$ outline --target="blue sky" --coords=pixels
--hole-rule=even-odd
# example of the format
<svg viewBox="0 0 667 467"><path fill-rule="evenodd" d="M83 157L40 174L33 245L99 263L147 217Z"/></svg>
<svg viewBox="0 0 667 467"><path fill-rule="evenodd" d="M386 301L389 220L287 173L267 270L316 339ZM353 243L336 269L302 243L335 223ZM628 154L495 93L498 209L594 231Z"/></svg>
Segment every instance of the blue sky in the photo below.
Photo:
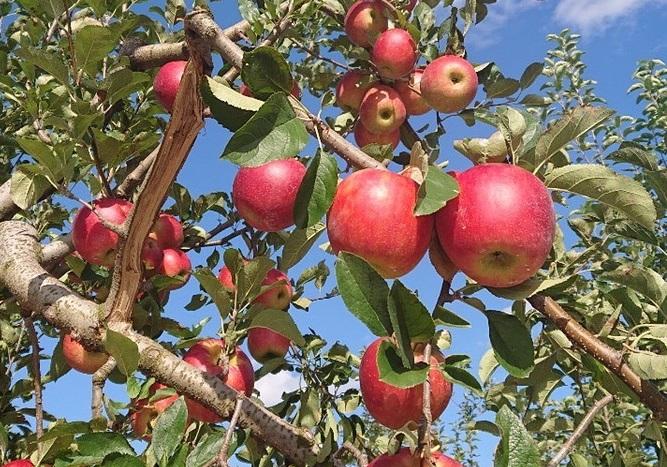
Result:
<svg viewBox="0 0 667 467"><path fill-rule="evenodd" d="M584 36L580 46L586 53L584 59L588 66L586 77L598 81L597 94L607 99L610 106L624 114L637 114L634 97L625 94L637 61L646 58L667 58L667 3L663 0L498 0L497 4L489 6L489 17L480 25L471 30L466 41L470 60L479 63L494 60L507 76L518 77L528 63L542 60L550 45L544 38L548 34L568 27ZM215 191L229 191L236 169L233 165L219 159L229 134L214 122L208 121L178 179L179 183L188 187L193 195ZM331 344L339 340L357 352L374 340L370 332L347 311L339 298L314 303L308 313L293 308L291 312L303 332L312 327ZM73 420L89 418L90 378L71 371L57 382L47 387L44 396L47 410L57 416ZM486 320L479 312L460 303L449 307L473 324L469 329L451 329L453 344L448 353L465 353L472 357L472 373L477 374L479 359L489 347ZM217 312L211 306L190 313L184 309L192 294L199 290L194 278L185 288L173 293L166 309L167 315L184 323L192 324L207 316L213 318L205 333L214 334L217 330ZM440 162L449 158L452 167L464 170L470 163L451 148L451 139L489 135L488 127L468 128L456 119L448 119L448 134L443 137ZM441 282L425 258L414 271L402 279L407 286L418 290L426 306L433 307ZM292 389L299 383L296 376L284 373L257 382L265 401L275 401L283 389ZM230 0L213 4L216 19L223 27L234 23L239 17L236 3ZM305 260L290 271L290 276L297 278L303 267L324 259L333 268L333 258L315 247ZM481 466L491 465L497 438L481 436L480 454ZM455 387L455 397L441 418L446 422L455 421L457 406L464 390ZM488 296L481 296L490 309L504 310L511 303ZM107 384L107 393L117 400L124 400L123 387ZM303 101L313 110L317 109L318 101L307 94ZM206 256L190 255L193 265L202 265ZM218 219L213 216L206 219L204 228L215 226ZM332 276L321 293L329 291L334 285ZM309 298L316 298L320 292L311 289L306 293ZM335 115L338 110L329 108L324 114ZM311 154L315 144L311 144L303 154ZM459 276L454 286L463 283Z"/></svg>

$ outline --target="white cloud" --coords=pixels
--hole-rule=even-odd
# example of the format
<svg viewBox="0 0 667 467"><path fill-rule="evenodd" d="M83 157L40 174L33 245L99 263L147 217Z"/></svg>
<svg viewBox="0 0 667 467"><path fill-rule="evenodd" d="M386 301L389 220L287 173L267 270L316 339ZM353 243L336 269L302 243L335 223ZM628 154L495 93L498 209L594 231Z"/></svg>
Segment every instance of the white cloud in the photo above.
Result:
<svg viewBox="0 0 667 467"><path fill-rule="evenodd" d="M544 2L540 0L500 0L496 3L487 5L488 13L485 19L480 23L474 27L474 31L470 34L469 38L477 47L484 47L497 44L498 34L507 24L513 18L520 18L519 14L535 7L544 6Z"/></svg>
<svg viewBox="0 0 667 467"><path fill-rule="evenodd" d="M614 22L620 19L627 20L629 15L634 13L643 6L649 4L649 0L560 0L555 10L555 17L562 24L571 28L576 32L593 34L600 33L612 26ZM661 0L657 3L665 3Z"/></svg>
<svg viewBox="0 0 667 467"><path fill-rule="evenodd" d="M257 389L259 393L259 398L263 401L266 406L271 406L276 404L282 400L282 394L285 392L290 392L300 387L300 378L298 374L289 372L283 370L276 374L269 374L260 379L255 385L255 389Z"/></svg>

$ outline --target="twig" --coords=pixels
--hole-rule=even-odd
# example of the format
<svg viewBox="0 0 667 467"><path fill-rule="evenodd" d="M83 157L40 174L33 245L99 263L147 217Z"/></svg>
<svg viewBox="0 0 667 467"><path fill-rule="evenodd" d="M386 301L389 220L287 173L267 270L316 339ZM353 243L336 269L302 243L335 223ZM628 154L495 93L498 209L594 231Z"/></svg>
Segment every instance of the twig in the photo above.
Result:
<svg viewBox="0 0 667 467"><path fill-rule="evenodd" d="M89 134L91 138L90 150L90 154L98 173L98 176L101 182L103 192L106 197L111 197L113 192L110 185L109 181L106 175L101 161L99 157L99 149L97 144L97 140L92 129L89 129Z"/></svg>
<svg viewBox="0 0 667 467"><path fill-rule="evenodd" d="M205 247L223 246L229 243L233 239L243 234L252 230L250 227L247 226L235 231L224 237L218 240L198 244L191 247L185 247L181 250L188 251L195 249Z"/></svg>
<svg viewBox="0 0 667 467"><path fill-rule="evenodd" d="M218 456L218 465L221 467L228 467L228 452L232 437L239 419L240 414L242 407L242 399L237 399L235 407L234 412L226 432L224 440Z"/></svg>
<svg viewBox="0 0 667 467"><path fill-rule="evenodd" d="M608 394L593 405L583 418L570 437L547 465L547 467L556 467L561 463L572 450L578 441L588 428L593 421L598 412L614 400L614 395Z"/></svg>
<svg viewBox="0 0 667 467"><path fill-rule="evenodd" d="M92 377L92 387L91 410L93 419L98 418L102 416L103 394L103 389L106 381L110 374L116 368L116 362L114 358L110 356L105 364L95 372Z"/></svg>
<svg viewBox="0 0 667 467"><path fill-rule="evenodd" d="M78 87L80 78L73 41L73 35L71 23L71 12L69 2L69 0L63 0L65 8L66 22L66 33L71 59L72 72L76 83Z"/></svg>
<svg viewBox="0 0 667 467"><path fill-rule="evenodd" d="M359 467L368 467L368 459L365 453L350 442L346 441L336 452L333 457L334 467L344 467L347 465L344 461L342 457L344 452L347 451L355 458Z"/></svg>
<svg viewBox="0 0 667 467"><path fill-rule="evenodd" d="M432 348L430 343L427 343L424 348L424 359L429 369L425 380L423 384L423 395L422 418L419 428L418 439L418 444L419 448L423 454L423 458L427 466L431 466L431 447L432 447L431 432L432 420L431 405L430 368L431 364L431 354Z"/></svg>
<svg viewBox="0 0 667 467"><path fill-rule="evenodd" d="M133 171L128 174L120 185L118 185L115 191L117 196L122 197L128 197L141 182L143 181L146 174L155 160L160 149L161 145L158 145L155 149L142 160Z"/></svg>
<svg viewBox="0 0 667 467"><path fill-rule="evenodd" d="M42 389L41 374L39 341L32 318L28 316L23 317L28 339L30 343L32 352L31 357L33 382L34 386L35 414L35 418L36 434L38 439L43 436L43 404Z"/></svg>
<svg viewBox="0 0 667 467"><path fill-rule="evenodd" d="M290 38L291 41L297 45L297 47L301 49L313 57L332 64L333 65L342 69L348 70L351 68L347 65L342 63L326 57L320 55L312 49L301 43L297 40L293 38Z"/></svg>

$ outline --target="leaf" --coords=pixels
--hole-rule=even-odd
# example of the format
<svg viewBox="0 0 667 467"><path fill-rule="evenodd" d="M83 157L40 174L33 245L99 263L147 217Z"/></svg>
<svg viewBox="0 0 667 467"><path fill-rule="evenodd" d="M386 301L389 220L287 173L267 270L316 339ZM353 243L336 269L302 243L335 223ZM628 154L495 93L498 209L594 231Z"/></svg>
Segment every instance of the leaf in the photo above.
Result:
<svg viewBox="0 0 667 467"><path fill-rule="evenodd" d="M578 278L575 276L566 276L566 277L550 279L543 279L535 277L515 286L506 288L487 288L490 292L499 297L514 300L522 300L536 294L543 292L547 292L553 289L563 290L573 283Z"/></svg>
<svg viewBox="0 0 667 467"><path fill-rule="evenodd" d="M495 311L487 311L484 313L488 320L490 340L496 357L499 363L512 375L519 378L523 378L528 376L534 367L534 354L533 343L529 331L515 316Z"/></svg>
<svg viewBox="0 0 667 467"><path fill-rule="evenodd" d="M300 400L300 404L297 422L298 426L309 428L316 426L322 418L321 397L315 388L309 388L301 394Z"/></svg>
<svg viewBox="0 0 667 467"><path fill-rule="evenodd" d="M264 256L258 256L247 262L243 263L241 268L230 268L231 272L239 271L233 275L236 288L236 296L237 304L247 300L251 300L260 294L263 283L270 269L274 268L274 262Z"/></svg>
<svg viewBox="0 0 667 467"><path fill-rule="evenodd" d="M663 169L659 171L648 171L644 173L648 181L651 186L656 192L658 198L663 206L663 207L667 208L667 169Z"/></svg>
<svg viewBox="0 0 667 467"><path fill-rule="evenodd" d="M605 166L594 164L577 164L556 168L545 177L545 185L552 189L569 192L589 197L620 211L628 218L652 230L657 217L656 211L651 197L640 183L630 178L617 174Z"/></svg>
<svg viewBox="0 0 667 467"><path fill-rule="evenodd" d="M486 88L487 98L491 98L506 97L512 95L520 89L520 84L518 80L507 78L502 78L502 77L487 85Z"/></svg>
<svg viewBox="0 0 667 467"><path fill-rule="evenodd" d="M334 157L323 151L318 151L311 161L297 193L294 209L294 215L295 223L298 228L305 228L313 226L321 220L331 206L336 191L338 179L338 164Z"/></svg>
<svg viewBox="0 0 667 467"><path fill-rule="evenodd" d="M478 395L482 397L482 387L475 377L466 370L462 368L452 365L442 365L442 371L445 378L452 383L460 385L469 389Z"/></svg>
<svg viewBox="0 0 667 467"><path fill-rule="evenodd" d="M434 311L433 318L437 324L452 327L470 327L470 323L459 316L452 311L448 310L441 306L437 306Z"/></svg>
<svg viewBox="0 0 667 467"><path fill-rule="evenodd" d="M262 106L263 102L252 97L245 96L210 77L206 77L206 79L202 81L201 88L202 99L209 108L214 119L223 126L231 131L238 131Z"/></svg>
<svg viewBox="0 0 667 467"><path fill-rule="evenodd" d="M56 380L68 372L70 369L69 365L66 363L63 352L62 347L62 340L59 340L51 355L50 363L50 367L48 373L48 377L51 382Z"/></svg>
<svg viewBox="0 0 667 467"><path fill-rule="evenodd" d="M49 182L46 177L44 177L36 164L22 164L17 166L15 170L12 174L10 185L10 194L13 202L21 209L27 209L35 204L47 191L52 186Z"/></svg>
<svg viewBox="0 0 667 467"><path fill-rule="evenodd" d="M650 380L656 380L667 379L667 355L650 354L644 353L636 353L632 352L627 358L628 363L638 374L642 378Z"/></svg>
<svg viewBox="0 0 667 467"><path fill-rule="evenodd" d="M198 268L193 272L193 276L197 279L204 290L212 299L218 309L220 315L223 319L228 316L231 310L232 305L230 296L229 295L215 275L208 269L203 268Z"/></svg>
<svg viewBox="0 0 667 467"><path fill-rule="evenodd" d="M62 84L67 85L69 84L69 76L68 67L64 59L59 58L54 54L49 53L43 50L31 48L21 48L15 53L18 57L45 71Z"/></svg>
<svg viewBox="0 0 667 467"><path fill-rule="evenodd" d="M421 302L415 293L406 288L399 280L395 280L391 288L389 295L389 307L391 313L392 308L405 319L410 342L428 342L435 335L435 325L431 316L426 308Z"/></svg>
<svg viewBox="0 0 667 467"><path fill-rule="evenodd" d="M661 309L667 314L667 281L658 273L651 269L641 267L631 263L626 263L613 270L600 275L600 279L610 281L627 287L637 292L650 300L656 306Z"/></svg>
<svg viewBox="0 0 667 467"><path fill-rule="evenodd" d="M198 467L208 465L218 454L224 442L225 433L217 431L214 431L205 435L204 436L189 454L186 460L186 467Z"/></svg>
<svg viewBox="0 0 667 467"><path fill-rule="evenodd" d="M283 248L282 255L279 262L281 270L286 272L293 266L299 262L308 252L314 243L324 230L325 227L323 223L318 223L305 229L296 229L292 231L285 243Z"/></svg>
<svg viewBox="0 0 667 467"><path fill-rule="evenodd" d="M656 156L642 147L628 144L623 144L618 150L610 154L608 158L620 163L627 163L653 171L659 170L659 165Z"/></svg>
<svg viewBox="0 0 667 467"><path fill-rule="evenodd" d="M185 431L188 416L187 409L184 399L180 397L162 413L157 417L153 431L151 446L160 466L165 466L178 447Z"/></svg>
<svg viewBox="0 0 667 467"><path fill-rule="evenodd" d="M495 422L501 434L501 440L497 448L495 458L495 467L514 467L537 466L541 465L541 458L540 453L534 441L519 418L513 413L506 404L498 411Z"/></svg>
<svg viewBox="0 0 667 467"><path fill-rule="evenodd" d="M186 11L185 0L167 0L165 8L165 18L169 23L173 25L179 20L181 20L185 17Z"/></svg>
<svg viewBox="0 0 667 467"><path fill-rule="evenodd" d="M459 189L458 182L453 177L434 166L430 166L427 171L424 181L419 188L418 197L414 212L416 216L428 215L434 213L443 207L450 200L456 197L459 193Z"/></svg>
<svg viewBox="0 0 667 467"><path fill-rule="evenodd" d="M383 341L378 348L377 359L380 380L395 387L404 388L408 388L416 386L423 383L426 379L430 367L425 362L417 363L413 369L406 369L401 362L401 358L398 353L396 348L387 341Z"/></svg>
<svg viewBox="0 0 667 467"><path fill-rule="evenodd" d="M544 64L540 62L534 62L529 65L524 71L519 81L521 88L524 89L528 88L537 78L543 71Z"/></svg>
<svg viewBox="0 0 667 467"><path fill-rule="evenodd" d="M107 100L110 106L119 101L144 88L147 84L151 82L151 78L148 73L138 72L134 72L125 68L114 72L108 76L104 83L104 87L107 91Z"/></svg>
<svg viewBox="0 0 667 467"><path fill-rule="evenodd" d="M242 79L256 97L262 100L266 99L276 92L283 92L288 95L291 92L293 84L293 79L290 72L289 64L281 54L275 48L268 46L259 46L253 50L244 54L241 75Z"/></svg>
<svg viewBox="0 0 667 467"><path fill-rule="evenodd" d="M535 94L528 94L523 97L520 103L526 106L544 106L548 105L552 102L548 97Z"/></svg>
<svg viewBox="0 0 667 467"><path fill-rule="evenodd" d="M500 365L495 357L494 349L488 349L485 353L480 360L479 369L479 376L483 384L486 384L496 368Z"/></svg>
<svg viewBox="0 0 667 467"><path fill-rule="evenodd" d="M87 72L89 76L94 77L98 72L98 64L117 46L117 37L108 27L89 25L78 31L74 38L74 47L77 66Z"/></svg>
<svg viewBox="0 0 667 467"><path fill-rule="evenodd" d="M122 334L108 329L106 330L105 348L108 353L113 356L117 363L117 367L121 373L127 376L131 376L137 369L139 360L139 353L137 344Z"/></svg>
<svg viewBox="0 0 667 467"><path fill-rule="evenodd" d="M369 265L363 259L348 253L342 252L339 256L335 267L336 277L339 290L346 307L377 336L386 336L391 333L392 327L388 309L387 298L389 294L389 289L384 279Z"/></svg>
<svg viewBox="0 0 667 467"><path fill-rule="evenodd" d="M81 435L76 440L79 454L83 456L98 457L103 458L109 454L116 453L134 456L136 454L123 435L119 433L107 432L99 432L97 433L89 433Z"/></svg>
<svg viewBox="0 0 667 467"><path fill-rule="evenodd" d="M304 124L298 119L285 94L279 93L271 96L262 106L229 140L222 156L232 162L241 166L257 166L276 159L285 159L293 157L301 151L307 143L308 137Z"/></svg>
<svg viewBox="0 0 667 467"><path fill-rule="evenodd" d="M265 309L258 312L253 318L249 328L266 328L272 330L281 335L289 339L297 345L301 347L306 345L306 341L296 325L290 314L282 310L270 309Z"/></svg>

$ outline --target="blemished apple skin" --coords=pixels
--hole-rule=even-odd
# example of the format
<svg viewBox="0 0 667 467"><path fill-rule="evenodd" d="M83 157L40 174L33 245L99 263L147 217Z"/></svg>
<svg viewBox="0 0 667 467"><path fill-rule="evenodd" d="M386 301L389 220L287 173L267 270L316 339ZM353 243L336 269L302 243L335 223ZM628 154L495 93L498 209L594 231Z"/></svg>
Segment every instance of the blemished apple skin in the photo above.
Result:
<svg viewBox="0 0 667 467"><path fill-rule="evenodd" d="M108 223L120 225L125 221L132 207L132 203L123 199L111 198L103 198L92 202L95 212L84 206L77 213L72 224L72 239L75 249L84 260L92 264L109 267L113 265L115 257L115 251L119 238L117 234L103 225L98 216L102 216Z"/></svg>
<svg viewBox="0 0 667 467"><path fill-rule="evenodd" d="M166 213L161 213L155 222L149 234L149 238L154 238L157 242L158 246L162 249L170 248L175 249L180 247L184 240L184 234L182 225L176 217Z"/></svg>
<svg viewBox="0 0 667 467"><path fill-rule="evenodd" d="M420 84L421 95L431 107L440 112L449 113L459 112L467 107L473 100L476 94L478 85L478 78L474 68L467 60L455 55L445 55L436 59L425 67Z"/></svg>
<svg viewBox="0 0 667 467"><path fill-rule="evenodd" d="M393 150L397 147L400 141L400 130L396 129L387 133L373 133L366 129L362 123L359 121L355 124L354 131L355 143L361 148L370 144L391 145Z"/></svg>
<svg viewBox="0 0 667 467"><path fill-rule="evenodd" d="M270 289L257 296L252 303L258 303L267 308L271 308L279 310L283 310L289 307L292 298L293 292L288 276L278 269L270 269L263 280L261 286L268 286L278 281L285 281L282 285ZM218 275L218 279L223 287L230 293L234 292L235 288L231 271L225 266L220 271Z"/></svg>
<svg viewBox="0 0 667 467"><path fill-rule="evenodd" d="M396 90L389 86L381 84L377 84L370 88L365 95L359 109L359 118L366 129L373 133L388 133L398 129L405 121L407 114L405 107Z"/></svg>
<svg viewBox="0 0 667 467"><path fill-rule="evenodd" d="M372 53L372 60L382 78L395 79L401 78L409 74L413 69L418 57L417 47L410 33L403 29L394 28L386 31L379 35L373 46Z"/></svg>
<svg viewBox="0 0 667 467"><path fill-rule="evenodd" d="M414 268L426 252L431 238L434 219L432 215L416 217L413 212L417 201L418 185L410 178L382 169L363 169L352 174L340 183L327 217L327 232L332 249L337 253L343 251L359 256L374 267L384 278L394 278L402 276Z"/></svg>
<svg viewBox="0 0 667 467"><path fill-rule="evenodd" d="M344 27L346 35L351 42L356 45L367 48L373 45L379 34L387 30L388 26L388 20L386 11L381 1L373 0L359 0L352 4L348 10L344 22Z"/></svg>
<svg viewBox="0 0 667 467"><path fill-rule="evenodd" d="M544 263L551 249L555 230L555 214L552 201L548 191L542 182L530 172L517 166L499 163L480 164L455 175L460 187L460 194L436 213L436 230L441 246L450 259L469 277L484 286L497 287L510 287L521 283L533 276Z"/></svg>
<svg viewBox="0 0 667 467"><path fill-rule="evenodd" d="M70 367L82 373L89 374L95 373L108 359L108 355L103 352L88 351L77 341L69 334L64 334L62 340L62 351L65 360Z"/></svg>
<svg viewBox="0 0 667 467"><path fill-rule="evenodd" d="M251 361L241 349L237 347L234 354L229 357L228 373L225 378L222 374L224 369L220 364L221 355L224 348L224 340L211 338L200 341L190 348L183 358L184 361L196 368L220 379L231 388L250 397L254 386L254 372ZM191 419L208 423L216 423L223 420L216 413L208 409L196 401L186 398L188 413Z"/></svg>
<svg viewBox="0 0 667 467"><path fill-rule="evenodd" d="M377 361L377 357L380 346L385 338L378 338L366 350L362 357L359 372L360 387L364 403L370 415L379 423L391 429L397 429L411 422L417 424L422 417L423 401L423 384L408 388L398 388L381 381ZM452 384L445 379L438 365L444 361L443 355L438 351L434 349L431 354L429 377L431 393L431 409L432 419L436 420L443 412L450 400L452 393ZM423 361L423 353L414 352L415 362Z"/></svg>
<svg viewBox="0 0 667 467"><path fill-rule="evenodd" d="M293 212L297 194L306 171L305 166L295 159L286 159L282 160L275 160L256 167L243 167L239 169L233 183L232 192L233 202L239 214L249 225L258 230L266 232L277 232L294 224L294 217Z"/></svg>
<svg viewBox="0 0 667 467"><path fill-rule="evenodd" d="M258 362L263 363L273 358L284 357L287 353L289 349L291 341L282 335L270 329L257 327L258 328L252 328L248 331L247 342L248 349L253 358Z"/></svg>
<svg viewBox="0 0 667 467"><path fill-rule="evenodd" d="M369 74L356 70L351 70L346 72L336 86L336 104L346 111L357 111L365 94L376 82L372 81Z"/></svg>
<svg viewBox="0 0 667 467"><path fill-rule="evenodd" d="M409 448L405 447L400 449L394 455L384 454L380 455L367 465L369 467L420 467L420 459L415 455L411 453Z"/></svg>
<svg viewBox="0 0 667 467"><path fill-rule="evenodd" d="M421 115L431 110L431 108L421 94L420 85L423 74L423 69L417 69L405 80L397 81L394 86L404 104L408 115Z"/></svg>
<svg viewBox="0 0 667 467"><path fill-rule="evenodd" d="M168 112L172 111L175 100L180 84L181 79L187 65L187 61L173 61L167 63L161 67L155 77L153 86L157 99Z"/></svg>

